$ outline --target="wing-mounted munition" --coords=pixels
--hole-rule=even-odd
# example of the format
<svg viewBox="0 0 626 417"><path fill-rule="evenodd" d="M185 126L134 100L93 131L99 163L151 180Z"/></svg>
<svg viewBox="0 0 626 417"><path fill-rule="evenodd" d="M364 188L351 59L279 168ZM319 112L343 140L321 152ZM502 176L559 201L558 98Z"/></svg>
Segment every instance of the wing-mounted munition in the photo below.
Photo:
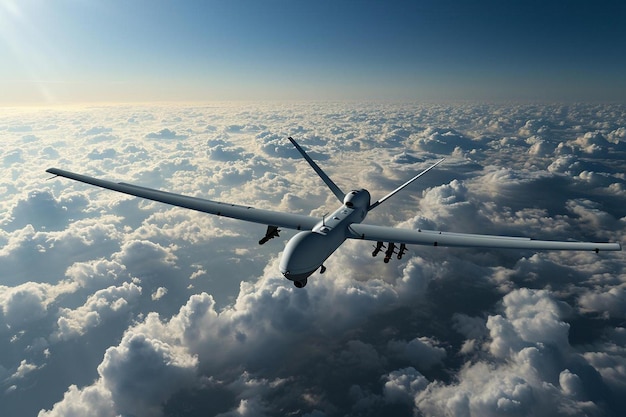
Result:
<svg viewBox="0 0 626 417"><path fill-rule="evenodd" d="M387 248L386 253L385 251L384 263L389 263L389 262L391 258L394 254L396 245L392 242L389 242Z"/></svg>
<svg viewBox="0 0 626 417"><path fill-rule="evenodd" d="M406 244L401 242L400 247L397 253L397 259L400 260L401 260L403 256L406 252L407 251Z"/></svg>
<svg viewBox="0 0 626 417"><path fill-rule="evenodd" d="M388 263L393 255L397 253L397 259L400 261L407 250L405 243L401 243L397 252L396 251L396 246L394 242L389 242L387 248L385 252L384 263ZM375 257L384 249L385 249L384 242L378 241L374 247L374 251L372 252L372 256Z"/></svg>
<svg viewBox="0 0 626 417"><path fill-rule="evenodd" d="M368 213L441 163L444 159L439 160L385 196L372 203L370 193L364 189L355 189L345 194L310 157L293 138L289 137L290 141L342 204L335 211L320 218L311 216L259 209L248 206L230 204L177 194L134 185L103 180L55 168L47 169L49 173L118 192L202 212L267 225L267 230L259 245L279 236L279 227L300 231L288 241L278 267L282 274L300 289L307 284L308 277L318 270L323 273L326 269L322 263L347 239L362 239L377 242L371 256L375 256L385 248L384 243L388 241L384 261L388 262L395 253L400 260L406 251L408 244L424 245L540 250L621 251L620 243L605 243L535 240L528 238L404 229L362 224Z"/></svg>
<svg viewBox="0 0 626 417"><path fill-rule="evenodd" d="M259 239L259 244L262 245L266 243L271 239L276 238L274 237L279 237L279 233L280 231L277 226L273 226L269 225L268 227L267 225L267 230L265 235L260 241Z"/></svg>
<svg viewBox="0 0 626 417"><path fill-rule="evenodd" d="M384 242L380 241L377 241L376 245L373 247L375 248L373 252L372 251L372 256L375 257L381 252L384 247Z"/></svg>

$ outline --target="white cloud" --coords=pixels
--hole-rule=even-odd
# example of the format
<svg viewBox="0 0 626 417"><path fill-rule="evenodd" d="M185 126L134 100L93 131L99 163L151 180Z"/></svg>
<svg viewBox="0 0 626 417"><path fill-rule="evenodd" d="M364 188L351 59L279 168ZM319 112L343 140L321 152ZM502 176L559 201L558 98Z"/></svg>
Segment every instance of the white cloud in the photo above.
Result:
<svg viewBox="0 0 626 417"><path fill-rule="evenodd" d="M79 389L76 385L71 385L64 395L63 400L55 404L53 408L49 410L42 410L38 413L38 417L78 417L88 415L98 417L115 417L119 415L114 408L111 393L104 389L99 385Z"/></svg>
<svg viewBox="0 0 626 417"><path fill-rule="evenodd" d="M51 410L40 412L39 417L48 417L66 415L79 415L78 413L86 410L89 415L105 416L128 415L157 416L163 415L161 405L175 392L193 386L197 360L180 349L157 340L148 338L144 335L128 332L117 347L111 347L106 351L103 361L98 367L99 379L92 385L81 389L71 386L64 396L63 401L56 404Z"/></svg>
<svg viewBox="0 0 626 417"><path fill-rule="evenodd" d="M347 242L326 263L327 273L313 276L304 291L295 290L277 271L278 255L293 232L286 231L263 247L257 245L265 226L228 220L148 202L62 179L48 180L43 168L54 166L96 176L213 199L322 216L338 202L284 138L293 134L342 188L365 187L378 199L440 156L449 157L439 167L369 214L368 222L417 228L519 235L542 238L621 241L626 227L623 122L615 106L502 106L391 104L237 104L206 106L126 106L40 111L24 110L1 114L0 189L0 292L0 379L23 373L24 377L1 384L0 414L12 415L89 415L170 415L183 409L213 415L338 415L416 413L439 415L602 415L624 409L624 330L615 323L623 317L624 253L544 253L411 247L404 259L386 264L372 256L370 242Z"/></svg>
<svg viewBox="0 0 626 417"><path fill-rule="evenodd" d="M53 333L52 338L63 340L82 335L90 328L100 325L103 321L127 311L131 308L129 304L133 303L141 294L141 288L133 283L123 283L122 286L116 287L113 286L97 291L87 299L86 303L78 308L73 310L66 308L61 309L59 313L60 317L57 321L58 329Z"/></svg>
<svg viewBox="0 0 626 417"><path fill-rule="evenodd" d="M4 324L14 330L21 329L33 322L43 318L47 315L49 305L54 302L57 297L61 295L76 291L76 286L68 282L62 282L58 285L53 285L42 283L28 282L18 286L12 287L0 286L0 310Z"/></svg>
<svg viewBox="0 0 626 417"><path fill-rule="evenodd" d="M503 298L504 315L490 316L487 321L489 332L488 350L501 361L490 362L483 359L475 363L467 362L457 376L458 382L446 386L433 382L429 387L414 394L416 405L421 412L428 414L478 415L492 415L514 413L525 415L553 415L587 413L598 415L602 413L602 406L588 401L594 389L590 384L594 377L581 365L580 358L570 347L567 335L568 325L562 321L559 306L548 292L520 289L510 293ZM573 366L585 372L587 381L583 382L580 375L574 373L566 366Z"/></svg>
<svg viewBox="0 0 626 417"><path fill-rule="evenodd" d="M614 286L605 291L597 290L583 294L578 300L578 302L582 310L586 312L593 312L604 313L607 317L620 318L626 317L626 290L623 283L621 286Z"/></svg>
<svg viewBox="0 0 626 417"><path fill-rule="evenodd" d="M117 411L122 414L149 415L161 415L161 405L170 395L179 390L190 387L194 383L197 359L181 350L155 339L148 338L143 335L128 332L118 347L108 349L101 364L97 367L104 386L111 392ZM144 378L149 375L149 379Z"/></svg>
<svg viewBox="0 0 626 417"><path fill-rule="evenodd" d="M16 371L13 375L11 375L10 379L21 379L26 377L26 375L40 368L35 364L29 363L25 360L22 360Z"/></svg>
<svg viewBox="0 0 626 417"><path fill-rule="evenodd" d="M152 293L151 297L153 301L159 300L164 296L167 294L167 288L163 287L158 287L156 291Z"/></svg>
<svg viewBox="0 0 626 417"><path fill-rule="evenodd" d="M412 404L417 395L428 386L429 382L420 372L410 366L409 368L401 369L397 371L393 371L385 376L386 380L383 387L383 393L385 400L392 403L401 402Z"/></svg>

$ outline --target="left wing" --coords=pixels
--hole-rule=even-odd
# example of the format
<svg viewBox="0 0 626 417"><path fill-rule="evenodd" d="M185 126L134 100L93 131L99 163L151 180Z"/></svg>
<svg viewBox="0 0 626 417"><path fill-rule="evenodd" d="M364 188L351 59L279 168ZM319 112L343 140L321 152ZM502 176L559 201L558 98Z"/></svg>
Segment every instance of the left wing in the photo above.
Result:
<svg viewBox="0 0 626 417"><path fill-rule="evenodd" d="M441 246L473 247L548 250L586 250L598 252L603 251L620 251L622 246L618 243L602 243L567 241L552 241L536 240L528 238L445 232L422 230L413 230L363 224L352 224L348 229L348 238L411 244Z"/></svg>
<svg viewBox="0 0 626 417"><path fill-rule="evenodd" d="M287 213L219 202L157 190L125 183L116 183L87 176L55 168L50 168L46 172L96 186L143 198L168 204L211 214L257 223L299 230L312 229L321 219L311 216Z"/></svg>

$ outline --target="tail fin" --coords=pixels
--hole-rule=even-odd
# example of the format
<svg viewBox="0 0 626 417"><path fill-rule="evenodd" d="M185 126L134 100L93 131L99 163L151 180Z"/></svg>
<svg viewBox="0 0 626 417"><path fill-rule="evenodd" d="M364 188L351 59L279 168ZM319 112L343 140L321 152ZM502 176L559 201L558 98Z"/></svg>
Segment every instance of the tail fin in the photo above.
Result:
<svg viewBox="0 0 626 417"><path fill-rule="evenodd" d="M368 211L373 209L392 196L403 189L417 179L438 165L446 159L443 158L438 161L406 182L385 196L375 202L368 207Z"/></svg>
<svg viewBox="0 0 626 417"><path fill-rule="evenodd" d="M287 137L290 141L296 148L320 177L326 184L337 198L338 198L340 202L343 202L345 195L340 189L322 170L309 156L297 143L292 137Z"/></svg>

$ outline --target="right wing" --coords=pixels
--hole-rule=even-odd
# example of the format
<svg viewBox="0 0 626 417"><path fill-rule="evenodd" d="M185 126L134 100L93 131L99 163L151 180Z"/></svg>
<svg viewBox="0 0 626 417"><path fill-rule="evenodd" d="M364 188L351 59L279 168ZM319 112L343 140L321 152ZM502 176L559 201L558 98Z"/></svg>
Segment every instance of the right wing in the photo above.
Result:
<svg viewBox="0 0 626 417"><path fill-rule="evenodd" d="M176 206L207 213L251 222L300 230L309 230L320 222L320 218L304 215L287 213L219 202L157 190L125 183L119 183L95 178L55 168L49 168L46 172L96 186L131 195Z"/></svg>
<svg viewBox="0 0 626 417"><path fill-rule="evenodd" d="M364 224L352 224L348 229L348 238L411 244L438 246L470 247L548 250L572 250L609 251L620 251L622 246L618 243L601 243L566 241L553 241L535 240L529 238L459 233L422 230L414 230Z"/></svg>

